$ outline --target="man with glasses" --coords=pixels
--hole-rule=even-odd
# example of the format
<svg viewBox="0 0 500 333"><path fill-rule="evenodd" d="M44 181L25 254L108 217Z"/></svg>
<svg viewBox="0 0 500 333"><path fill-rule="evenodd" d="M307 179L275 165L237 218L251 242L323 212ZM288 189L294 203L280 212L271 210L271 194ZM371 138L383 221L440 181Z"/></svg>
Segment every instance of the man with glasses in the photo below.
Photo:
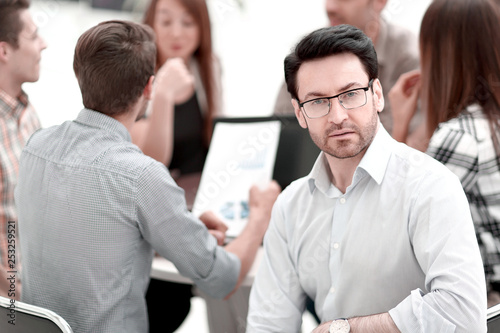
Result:
<svg viewBox="0 0 500 333"><path fill-rule="evenodd" d="M428 156L392 139L380 122L378 114L384 107L382 87L378 78L377 57L371 40L359 29L345 25L316 30L305 37L285 60L285 77L299 123L308 130L312 139L322 151L309 175L290 184L277 199L264 243L265 254L251 292L247 332L299 332L306 296L315 300L315 310L323 322L313 332L486 332L486 288L481 259L466 198L459 181L448 169Z"/></svg>
<svg viewBox="0 0 500 333"><path fill-rule="evenodd" d="M384 98L387 99L387 94L394 85L401 74L418 68L419 62L418 40L413 32L406 28L388 21L381 15L389 0L325 0L325 11L330 26L345 24L352 25L362 30L373 41L377 54L379 73L378 78L384 88ZM274 114L290 114L294 111L291 102L291 97L287 90L286 83L282 84L276 99L274 109ZM379 116L382 123L389 133L392 133L393 123L389 102ZM413 132L422 121L421 113L417 112L411 123L410 132ZM415 137L410 137L411 141Z"/></svg>

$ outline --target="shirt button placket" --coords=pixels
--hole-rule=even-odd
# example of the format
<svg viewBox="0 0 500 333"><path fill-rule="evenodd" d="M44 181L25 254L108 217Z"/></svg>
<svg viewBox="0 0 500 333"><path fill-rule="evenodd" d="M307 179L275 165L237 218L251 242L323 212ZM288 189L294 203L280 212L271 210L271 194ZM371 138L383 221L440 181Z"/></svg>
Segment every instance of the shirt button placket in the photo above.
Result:
<svg viewBox="0 0 500 333"><path fill-rule="evenodd" d="M336 214L334 214L334 218L332 232L331 237L332 241L331 246L332 265L332 269L331 286L329 290L329 295L333 297L335 295L336 291L335 287L337 278L336 274L338 267L340 264L340 255L339 251L341 246L341 239L343 235L345 226L343 224L342 214L339 210L344 210L339 208L342 206L346 203L345 195L338 198L337 204L340 205L336 210ZM341 218L335 222L335 215ZM336 215L340 213L340 215Z"/></svg>

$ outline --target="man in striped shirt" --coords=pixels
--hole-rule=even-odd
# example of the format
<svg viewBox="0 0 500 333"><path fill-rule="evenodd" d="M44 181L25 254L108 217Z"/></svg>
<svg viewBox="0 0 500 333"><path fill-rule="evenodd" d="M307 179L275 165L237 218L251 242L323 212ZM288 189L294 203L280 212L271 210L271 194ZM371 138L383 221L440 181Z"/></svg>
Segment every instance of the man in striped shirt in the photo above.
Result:
<svg viewBox="0 0 500 333"><path fill-rule="evenodd" d="M0 0L0 147L0 295L11 298L19 299L20 283L17 279L18 275L6 272L17 272L19 265L19 252L16 246L17 230L17 215L14 202L14 189L17 183L18 169L18 161L23 147L33 132L40 128L39 119L22 88L23 82L36 82L39 77L41 51L46 48L45 42L38 34L37 28L29 12L29 0ZM6 279L14 275L14 279Z"/></svg>

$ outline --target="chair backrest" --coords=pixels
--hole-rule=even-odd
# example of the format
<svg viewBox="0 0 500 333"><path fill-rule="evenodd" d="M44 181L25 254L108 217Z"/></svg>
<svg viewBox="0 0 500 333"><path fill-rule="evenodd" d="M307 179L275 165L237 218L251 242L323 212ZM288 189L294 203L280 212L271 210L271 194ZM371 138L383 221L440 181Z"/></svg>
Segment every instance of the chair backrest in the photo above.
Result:
<svg viewBox="0 0 500 333"><path fill-rule="evenodd" d="M0 332L12 333L23 332L52 333L73 333L73 331L69 325L61 316L50 310L18 301L16 301L0 296Z"/></svg>
<svg viewBox="0 0 500 333"><path fill-rule="evenodd" d="M497 332L500 333L500 304L491 307L487 309L487 322L488 332L493 332L493 333Z"/></svg>

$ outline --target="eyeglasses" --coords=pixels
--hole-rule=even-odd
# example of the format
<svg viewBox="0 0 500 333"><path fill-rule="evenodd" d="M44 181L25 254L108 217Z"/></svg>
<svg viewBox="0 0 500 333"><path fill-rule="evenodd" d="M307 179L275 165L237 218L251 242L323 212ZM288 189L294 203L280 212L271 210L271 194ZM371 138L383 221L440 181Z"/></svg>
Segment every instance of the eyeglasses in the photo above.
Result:
<svg viewBox="0 0 500 333"><path fill-rule="evenodd" d="M367 87L353 89L334 96L317 98L300 103L299 105L303 110L307 117L313 119L322 117L326 115L330 112L331 108L331 100L337 97L339 103L343 108L348 110L357 108L365 105L367 101L366 91L372 87L373 80L372 78L369 82Z"/></svg>

